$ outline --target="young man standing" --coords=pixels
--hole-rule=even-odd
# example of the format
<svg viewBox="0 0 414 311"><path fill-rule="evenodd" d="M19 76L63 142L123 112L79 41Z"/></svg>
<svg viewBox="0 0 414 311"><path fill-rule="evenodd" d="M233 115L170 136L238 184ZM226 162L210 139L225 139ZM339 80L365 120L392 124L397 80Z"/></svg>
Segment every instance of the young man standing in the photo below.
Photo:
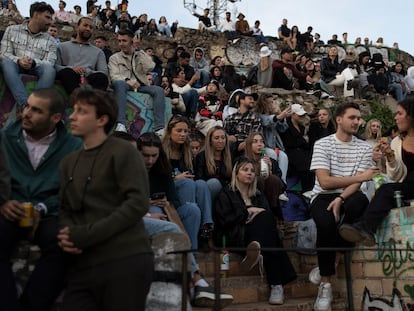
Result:
<svg viewBox="0 0 414 311"><path fill-rule="evenodd" d="M153 70L155 64L152 59L145 51L135 49L133 45L134 34L130 30L122 29L118 31L118 43L121 51L112 55L109 60L109 68L110 78L119 109L117 120L117 131L126 131L125 125L126 119L127 91L136 91L148 94L153 98L153 106L154 122L153 129L158 135L162 135L165 122L165 95L162 87L154 85L150 85L146 75ZM140 38L137 34L135 40L139 42Z"/></svg>
<svg viewBox="0 0 414 311"><path fill-rule="evenodd" d="M317 227L317 247L332 247L351 246L338 236L338 223L343 222L348 224L353 223L362 215L368 204L368 200L366 196L360 189L362 183L371 179L375 174L379 173L379 169L372 167L372 147L367 143L355 137L357 133L361 116L360 109L357 103L348 102L338 106L335 115L337 126L336 133L321 139L315 143L310 170L315 170L316 180L313 191L316 196L312 200L311 207L312 215ZM318 251L318 261L321 277L321 283L319 287L318 296L314 305L314 311L331 310L332 292L330 277L335 274L335 251Z"/></svg>
<svg viewBox="0 0 414 311"><path fill-rule="evenodd" d="M52 15L54 11L52 7L44 2L35 2L30 7L30 20L21 24L7 27L1 42L1 48L0 55L2 56L1 65L2 73L6 83L12 94L19 108L22 109L26 104L28 95L19 74L24 73L38 76L38 81L36 87L37 89L53 87L56 74L54 67L56 60L56 49L57 47L55 39L45 32L52 23Z"/></svg>
<svg viewBox="0 0 414 311"><path fill-rule="evenodd" d="M64 254L58 246L56 237L58 232L57 216L60 203L58 195L60 184L58 170L59 163L66 155L80 148L80 141L69 134L61 121L65 108L65 101L59 92L54 89L39 89L32 92L22 113L22 119L14 123L3 132L2 137L5 154L9 165L11 178L11 194L1 193L0 205L0 308L4 307L8 310L50 310L55 299L63 287L64 276L66 271L66 264L64 260ZM10 263L10 256L18 241L28 239L40 247L41 256L32 272L22 295L18 302L15 280ZM19 222L26 214L22 202L31 202L36 209L40 209L44 211L41 216L35 211L36 221L40 216L40 221L27 229L20 227ZM2 166L4 161L0 159Z"/></svg>
<svg viewBox="0 0 414 311"><path fill-rule="evenodd" d="M61 43L58 47L56 65L57 77L62 83L67 93L71 94L75 88L84 83L88 83L94 88L106 90L108 85L108 68L104 52L95 46L89 43L94 27L92 21L89 17L82 17L79 21L77 27L77 34L74 40Z"/></svg>
<svg viewBox="0 0 414 311"><path fill-rule="evenodd" d="M149 186L144 162L137 149L128 142L108 135L116 122L117 106L113 98L105 92L98 90L77 89L72 95L74 110L69 118L73 135L81 137L83 141L83 149L66 157L60 165L62 208L59 217L61 228L58 236L59 244L64 251L72 255L67 287L63 301L62 310L66 311L81 310L145 310L146 296L149 290L153 274L153 256L142 218L148 212L149 200Z"/></svg>

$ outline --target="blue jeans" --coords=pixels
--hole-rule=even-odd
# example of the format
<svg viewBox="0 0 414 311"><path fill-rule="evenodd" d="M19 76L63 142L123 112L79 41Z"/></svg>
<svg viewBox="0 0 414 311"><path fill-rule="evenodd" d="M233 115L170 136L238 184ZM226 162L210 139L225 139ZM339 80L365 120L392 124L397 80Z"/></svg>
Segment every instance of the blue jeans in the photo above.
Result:
<svg viewBox="0 0 414 311"><path fill-rule="evenodd" d="M195 89L191 89L191 90L183 94L182 95L183 100L186 107L186 114L189 115L193 114L195 115L198 110L198 100L199 96L197 91Z"/></svg>
<svg viewBox="0 0 414 311"><path fill-rule="evenodd" d="M175 223L163 220L148 217L144 217L143 219L145 228L147 231L148 235L150 238L155 234L163 232L181 232L180 227L178 227ZM191 267L191 272L195 272L201 269L198 266L193 253L190 253ZM157 213L159 212L158 210Z"/></svg>
<svg viewBox="0 0 414 311"><path fill-rule="evenodd" d="M19 74L22 73L38 76L38 81L35 89L50 88L54 86L55 82L56 72L53 66L49 64L38 64L32 69L28 70L24 70L16 63L6 58L1 61L1 66L3 74L5 81L13 96L17 104L21 107L25 106L27 101L28 95L24 85Z"/></svg>
<svg viewBox="0 0 414 311"><path fill-rule="evenodd" d="M398 83L393 83L389 84L389 90L395 92L395 97L397 101L401 101L405 99L406 95L403 91L402 85Z"/></svg>
<svg viewBox="0 0 414 311"><path fill-rule="evenodd" d="M184 178L175 181L175 185L177 192L178 197L181 203L181 204L190 203L196 203L199 208L201 212L201 224L213 224L212 213L212 206L211 195L207 183L203 180L193 180L188 178Z"/></svg>
<svg viewBox="0 0 414 311"><path fill-rule="evenodd" d="M165 122L165 98L164 91L161 87L157 86L149 86L143 85L138 88L139 92L148 94L152 97L153 101L153 109L154 123L153 130L155 131L164 128ZM127 96L127 92L133 90L125 81L121 80L117 80L112 82L112 86L114 90L114 94L118 105L118 116L117 120L119 123L126 124L126 114Z"/></svg>
<svg viewBox="0 0 414 311"><path fill-rule="evenodd" d="M165 25L158 24L158 26L159 32L169 37L173 36L172 35L172 33L170 27Z"/></svg>
<svg viewBox="0 0 414 311"><path fill-rule="evenodd" d="M222 185L220 181L216 178L211 178L206 181L208 187L210 191L212 202L216 201L215 200L222 188Z"/></svg>

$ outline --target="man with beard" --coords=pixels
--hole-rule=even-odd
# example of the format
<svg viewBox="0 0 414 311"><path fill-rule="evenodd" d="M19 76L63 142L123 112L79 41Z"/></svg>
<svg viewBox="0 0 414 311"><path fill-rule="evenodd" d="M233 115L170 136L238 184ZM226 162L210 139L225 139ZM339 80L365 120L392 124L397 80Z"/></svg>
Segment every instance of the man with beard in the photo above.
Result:
<svg viewBox="0 0 414 311"><path fill-rule="evenodd" d="M108 86L108 69L104 52L89 42L93 32L94 27L91 19L87 17L82 17L77 24L77 35L73 40L59 44L57 51L57 58L56 65L57 77L61 82L68 94L71 94L73 90L83 84L89 83L94 88L100 89L105 91Z"/></svg>
<svg viewBox="0 0 414 311"><path fill-rule="evenodd" d="M56 60L56 49L57 47L55 39L47 34L48 27L52 24L52 15L54 11L52 7L44 2L35 2L30 7L30 20L19 25L14 25L7 28L1 42L1 49L0 54L2 55L1 68L5 81L13 96L20 110L25 106L28 96L27 92L19 74L23 73L37 76L39 80L36 86L37 89L44 88L48 88L54 86L56 73L54 67Z"/></svg>
<svg viewBox="0 0 414 311"><path fill-rule="evenodd" d="M380 172L378 168L372 168L372 147L367 143L355 137L358 131L361 115L359 105L349 101L338 106L335 114L337 129L336 133L316 141L310 169L316 172L316 180L313 192L316 196L311 199L311 206L312 216L316 224L317 230L317 246L322 248L343 247L350 246L338 235L338 226L340 222L351 224L358 220L362 215L368 204L368 199L360 188L363 182L371 180L374 175ZM314 305L314 311L331 310L332 294L332 289L330 281L331 276L335 274L335 251L318 251L318 261L321 278L318 295Z"/></svg>
<svg viewBox="0 0 414 311"><path fill-rule="evenodd" d="M0 305L8 310L50 310L54 301L63 287L65 269L64 252L58 247L57 240L58 229L57 218L60 201L58 195L60 182L59 181L58 166L64 156L80 148L81 142L69 134L61 121L65 110L64 98L56 89L36 89L27 99L27 103L22 112L22 119L15 122L2 133L2 137L5 155L10 168L11 186L11 193L0 200ZM15 280L10 263L10 257L17 243L21 239L28 239L40 247L41 255L18 302ZM28 216L22 202L31 202L35 209L31 227L19 227L19 222L23 217Z"/></svg>

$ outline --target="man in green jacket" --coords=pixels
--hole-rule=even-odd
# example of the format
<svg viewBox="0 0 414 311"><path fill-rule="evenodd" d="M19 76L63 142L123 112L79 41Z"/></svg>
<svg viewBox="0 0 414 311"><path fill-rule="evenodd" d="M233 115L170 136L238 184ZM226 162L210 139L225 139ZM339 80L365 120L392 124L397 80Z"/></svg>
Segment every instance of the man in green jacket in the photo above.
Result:
<svg viewBox="0 0 414 311"><path fill-rule="evenodd" d="M27 103L23 110L22 119L17 121L2 132L2 137L4 149L11 176L11 193L0 207L0 306L7 306L9 310L49 310L63 286L65 270L64 254L58 246L57 241L57 216L59 204L59 184L58 166L62 158L69 153L80 148L80 141L69 134L61 121L65 110L65 101L59 92L53 89L37 89L28 98ZM10 263L10 257L16 243L21 239L29 238L39 246L42 254L33 271L24 290L19 302L17 297L15 281ZM26 214L22 202L29 202L42 213L35 211L34 224L29 228L23 228L19 226L19 222Z"/></svg>
<svg viewBox="0 0 414 311"><path fill-rule="evenodd" d="M117 106L115 100L105 92L96 89L90 90L78 89L72 94L73 112L69 117L72 134L83 139L83 149L64 158L60 166L62 208L59 214L60 229L58 237L61 248L71 255L71 267L62 307L62 311L85 310L145 310L146 296L149 290L153 274L153 256L142 218L147 213L149 204L149 185L143 158L131 143L108 135L117 120Z"/></svg>

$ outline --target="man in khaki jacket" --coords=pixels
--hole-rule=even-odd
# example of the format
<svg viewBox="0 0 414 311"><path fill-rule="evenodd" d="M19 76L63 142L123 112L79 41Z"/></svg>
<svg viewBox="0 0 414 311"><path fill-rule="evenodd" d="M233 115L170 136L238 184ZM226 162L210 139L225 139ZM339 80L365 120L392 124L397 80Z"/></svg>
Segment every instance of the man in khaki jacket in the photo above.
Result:
<svg viewBox="0 0 414 311"><path fill-rule="evenodd" d="M125 124L126 120L126 99L128 91L136 91L149 94L153 99L154 124L153 129L158 135L162 135L165 122L165 97L163 88L159 86L149 85L146 74L152 71L155 65L151 57L142 50L134 48L134 41L139 44L140 40L139 34L134 39L134 35L130 30L124 29L118 31L118 43L121 51L114 54L110 57L108 65L110 78L119 109L116 130L126 132Z"/></svg>

